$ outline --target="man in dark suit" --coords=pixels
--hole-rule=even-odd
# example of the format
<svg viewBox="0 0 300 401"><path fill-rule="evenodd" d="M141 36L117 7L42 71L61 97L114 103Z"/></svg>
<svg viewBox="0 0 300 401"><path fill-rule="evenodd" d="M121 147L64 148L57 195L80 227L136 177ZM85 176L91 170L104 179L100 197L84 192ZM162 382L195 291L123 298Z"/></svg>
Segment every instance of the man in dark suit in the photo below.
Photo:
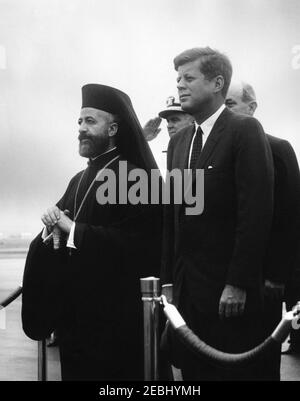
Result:
<svg viewBox="0 0 300 401"><path fill-rule="evenodd" d="M161 278L163 284L174 283L174 301L190 328L203 340L214 347L227 352L242 352L256 345L261 339L261 329L263 262L272 219L273 207L273 167L271 151L260 123L254 118L235 114L225 108L224 102L232 74L231 63L225 55L209 48L197 48L183 52L173 60L178 74L178 90L182 109L194 116L197 126L182 130L171 138L168 150L168 169L204 169L204 209L201 215L186 216L184 205L170 205L166 207L165 214L163 261ZM249 380L257 378L256 366L250 366L246 369L228 371L198 360L179 344L172 335L174 355L180 365L185 380ZM193 173L193 185L197 177Z"/></svg>
<svg viewBox="0 0 300 401"><path fill-rule="evenodd" d="M89 159L87 168L73 177L64 195L56 205L49 208L42 216L46 234L53 235L53 241L43 240L40 233L31 244L24 271L22 317L24 331L32 339L38 340L48 337L52 331L56 330L59 340L63 380L143 380L143 332L142 303L140 297L140 277L158 274L160 259L161 229L160 222L160 206L131 202L125 186L128 174L138 168L149 174L156 166L129 98L126 94L116 89L103 85L89 84L82 87L82 107L79 119L79 154ZM110 197L103 203L100 197L102 185L109 176L114 178L110 182ZM119 196L119 186L123 185L123 201ZM127 183L130 190L133 181Z"/></svg>
<svg viewBox="0 0 300 401"><path fill-rule="evenodd" d="M265 311L264 316L265 336L270 335L281 320L282 314L282 302L286 285L289 283L295 265L300 233L299 223L300 213L300 178L298 162L294 150L288 141L266 134L273 156L275 178L274 183L274 212L271 232L265 262L264 274L265 286ZM231 84L226 99L225 103L228 108L237 113L253 116L257 107L256 95L252 86L245 82L236 82ZM266 380L280 380L280 348L277 354L272 355L270 360L265 365Z"/></svg>

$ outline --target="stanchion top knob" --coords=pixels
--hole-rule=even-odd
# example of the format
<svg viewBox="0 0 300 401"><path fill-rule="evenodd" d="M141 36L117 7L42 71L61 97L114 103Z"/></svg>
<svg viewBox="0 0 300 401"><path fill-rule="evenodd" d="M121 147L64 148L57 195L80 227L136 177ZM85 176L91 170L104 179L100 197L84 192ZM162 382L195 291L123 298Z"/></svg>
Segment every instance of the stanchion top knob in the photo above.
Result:
<svg viewBox="0 0 300 401"><path fill-rule="evenodd" d="M159 296L160 294L160 279L155 277L145 277L147 278L142 278L140 279L141 287L141 291L144 297L145 296Z"/></svg>

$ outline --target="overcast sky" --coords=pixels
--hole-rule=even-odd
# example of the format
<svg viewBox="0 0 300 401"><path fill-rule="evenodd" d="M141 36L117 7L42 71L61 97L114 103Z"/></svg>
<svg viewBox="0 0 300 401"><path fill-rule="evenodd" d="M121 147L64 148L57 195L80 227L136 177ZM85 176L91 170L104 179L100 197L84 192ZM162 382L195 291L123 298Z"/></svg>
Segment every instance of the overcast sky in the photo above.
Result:
<svg viewBox="0 0 300 401"><path fill-rule="evenodd" d="M235 78L241 78L251 83L257 91L258 107L256 116L262 123L267 133L289 139L300 160L300 115L299 111L300 75L300 6L299 0L111 0L0 0L0 172L1 188L0 211L0 232L38 231L41 225L39 220L41 212L60 198L69 180L77 171L85 166L85 160L78 156L77 123L81 100L81 85L93 82L115 86L129 94L142 124L155 115L164 107L166 97L176 93L176 74L171 60L180 52L191 47L209 45L225 52L232 60ZM167 142L165 126L160 141Z"/></svg>

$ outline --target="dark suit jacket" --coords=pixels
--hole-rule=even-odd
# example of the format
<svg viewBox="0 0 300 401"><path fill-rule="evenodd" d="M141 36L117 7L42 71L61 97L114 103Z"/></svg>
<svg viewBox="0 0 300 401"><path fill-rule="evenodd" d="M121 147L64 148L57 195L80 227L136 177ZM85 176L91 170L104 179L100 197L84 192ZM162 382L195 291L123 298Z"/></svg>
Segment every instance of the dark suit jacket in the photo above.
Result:
<svg viewBox="0 0 300 401"><path fill-rule="evenodd" d="M273 209L273 163L269 145L260 123L254 118L234 114L226 108L218 118L203 148L196 165L197 169L204 169L204 212L199 216L185 216L184 205L170 205L165 208L164 241L162 272L162 283L174 283L174 302L179 302L181 295L193 300L201 312L217 314L220 297L226 283L248 290L246 308L251 308L259 299L262 281L262 266L271 225ZM168 170L176 168L187 169L189 150L194 131L192 126L181 131L171 138L168 150Z"/></svg>
<svg viewBox="0 0 300 401"><path fill-rule="evenodd" d="M275 178L274 185L274 212L271 233L265 265L265 277L275 282L286 284L290 279L295 262L300 236L300 176L298 162L294 150L288 141L268 135L266 135L271 147L273 157Z"/></svg>

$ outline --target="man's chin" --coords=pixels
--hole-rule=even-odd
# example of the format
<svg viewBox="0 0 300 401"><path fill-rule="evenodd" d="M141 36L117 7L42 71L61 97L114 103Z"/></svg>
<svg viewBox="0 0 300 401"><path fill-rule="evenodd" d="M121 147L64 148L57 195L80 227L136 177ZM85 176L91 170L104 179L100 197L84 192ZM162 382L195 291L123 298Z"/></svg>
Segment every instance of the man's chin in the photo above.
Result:
<svg viewBox="0 0 300 401"><path fill-rule="evenodd" d="M93 157L94 153L90 147L88 146L82 145L80 146L79 147L79 155L83 157L89 158Z"/></svg>
<svg viewBox="0 0 300 401"><path fill-rule="evenodd" d="M182 102L181 105L182 110L187 113L189 114L193 114L192 113L194 110L193 105L189 104L189 102Z"/></svg>

